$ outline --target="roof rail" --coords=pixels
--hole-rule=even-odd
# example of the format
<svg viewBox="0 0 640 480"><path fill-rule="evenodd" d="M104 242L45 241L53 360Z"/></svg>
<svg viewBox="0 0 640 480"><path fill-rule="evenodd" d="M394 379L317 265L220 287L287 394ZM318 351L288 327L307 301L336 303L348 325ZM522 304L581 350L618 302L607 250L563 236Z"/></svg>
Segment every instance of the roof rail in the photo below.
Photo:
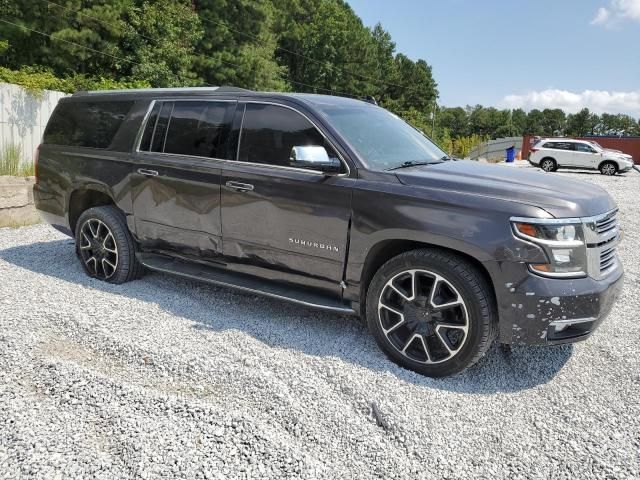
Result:
<svg viewBox="0 0 640 480"><path fill-rule="evenodd" d="M251 90L238 87L228 86L222 86L220 87L182 87L160 88L123 89L105 90L81 91L75 92L73 96L80 96L94 94L112 94L135 93L177 93L194 91L201 92L251 92Z"/></svg>

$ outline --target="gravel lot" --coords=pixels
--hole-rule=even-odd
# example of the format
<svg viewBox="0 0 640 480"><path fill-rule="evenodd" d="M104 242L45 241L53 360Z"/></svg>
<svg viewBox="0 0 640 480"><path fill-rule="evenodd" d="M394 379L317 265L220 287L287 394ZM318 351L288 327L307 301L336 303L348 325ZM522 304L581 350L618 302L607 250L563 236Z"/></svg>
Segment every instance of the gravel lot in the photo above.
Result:
<svg viewBox="0 0 640 480"><path fill-rule="evenodd" d="M640 237L640 174L634 171L611 179L595 173L556 173L605 186L618 201L626 237L619 250L627 273L624 294L609 318L586 343L554 348L516 348L509 354L494 347L479 364L456 378L433 380L403 370L386 360L358 319L318 312L272 300L156 274L118 287L86 278L75 256L71 240L45 225L0 231L0 478L595 478L639 478L640 472L640 301L638 294L640 259L636 251Z"/></svg>

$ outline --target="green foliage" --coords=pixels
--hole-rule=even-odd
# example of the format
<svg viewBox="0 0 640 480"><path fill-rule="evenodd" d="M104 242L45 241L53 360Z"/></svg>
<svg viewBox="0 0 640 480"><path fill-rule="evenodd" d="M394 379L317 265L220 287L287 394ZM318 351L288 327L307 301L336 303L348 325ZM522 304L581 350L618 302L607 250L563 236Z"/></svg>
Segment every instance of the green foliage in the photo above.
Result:
<svg viewBox="0 0 640 480"><path fill-rule="evenodd" d="M4 146L0 152L0 176L4 175L15 176L34 176L34 164L22 162L21 158L22 156L20 146L10 143Z"/></svg>
<svg viewBox="0 0 640 480"><path fill-rule="evenodd" d="M81 90L117 89L134 88L143 88L151 86L148 82L141 80L132 80L116 81L110 78L100 77L93 78L82 74L76 74L66 78L60 78L55 76L52 72L42 68L30 67L24 67L19 70L11 70L4 67L0 67L0 82L15 84L20 85L31 94L37 97L42 95L43 90L53 90L71 93Z"/></svg>
<svg viewBox="0 0 640 480"><path fill-rule="evenodd" d="M559 109L523 111L472 106L450 108L437 106L438 91L431 67L425 60L413 60L398 52L391 36L380 24L367 28L345 0L84 0L28 1L0 0L3 19L14 24L0 23L0 81L18 84L37 96L44 88L66 92L94 89L212 85L231 85L258 90L312 92L362 97L372 95L382 105L438 140L452 154L462 157L479 138L523 135L581 135L595 133L640 135L640 123L627 115L594 115L587 110L569 116Z"/></svg>

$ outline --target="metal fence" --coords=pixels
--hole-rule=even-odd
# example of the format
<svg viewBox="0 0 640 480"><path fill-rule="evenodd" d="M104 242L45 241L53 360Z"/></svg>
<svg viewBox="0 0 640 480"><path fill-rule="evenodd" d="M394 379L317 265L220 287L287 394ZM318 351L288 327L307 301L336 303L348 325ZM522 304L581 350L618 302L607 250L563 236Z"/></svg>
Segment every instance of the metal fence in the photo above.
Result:
<svg viewBox="0 0 640 480"><path fill-rule="evenodd" d="M0 83L0 151L10 144L19 146L24 162L31 162L37 147L41 141L42 135L47 122L59 100L68 95L61 92L45 90L38 94L31 94L21 87L14 84Z"/></svg>

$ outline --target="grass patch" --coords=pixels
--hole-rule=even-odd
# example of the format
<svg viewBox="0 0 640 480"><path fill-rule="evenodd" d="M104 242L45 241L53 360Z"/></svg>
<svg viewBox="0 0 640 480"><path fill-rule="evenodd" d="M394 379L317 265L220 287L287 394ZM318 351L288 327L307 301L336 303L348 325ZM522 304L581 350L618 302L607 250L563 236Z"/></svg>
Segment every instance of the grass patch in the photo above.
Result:
<svg viewBox="0 0 640 480"><path fill-rule="evenodd" d="M21 149L19 145L12 144L8 144L4 146L0 152L0 176L4 175L25 177L34 175L35 173L33 162L23 162Z"/></svg>

